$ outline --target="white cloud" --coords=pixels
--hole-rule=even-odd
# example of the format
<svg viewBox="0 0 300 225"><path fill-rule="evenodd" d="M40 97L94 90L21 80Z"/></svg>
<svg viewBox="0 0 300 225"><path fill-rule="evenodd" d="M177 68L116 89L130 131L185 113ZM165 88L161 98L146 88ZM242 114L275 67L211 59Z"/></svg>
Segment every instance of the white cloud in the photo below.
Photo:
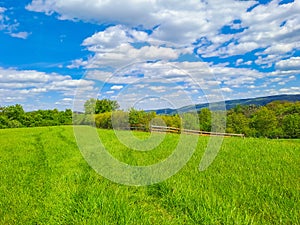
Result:
<svg viewBox="0 0 300 225"><path fill-rule="evenodd" d="M71 64L66 67L70 69L78 68L82 66L86 66L88 63L89 62L82 59L75 59L77 60L73 60Z"/></svg>
<svg viewBox="0 0 300 225"><path fill-rule="evenodd" d="M146 32L134 30L135 29L128 29L127 27L120 25L109 27L103 31L96 33L90 37L86 38L83 42L82 44L83 46L87 46L89 50L95 52L108 51L114 49L122 44L127 43L139 42L143 42L148 40L148 35Z"/></svg>
<svg viewBox="0 0 300 225"><path fill-rule="evenodd" d="M109 27L86 38L81 44L92 54L86 59L80 59L74 60L68 69L83 67L87 69L86 78L99 81L113 85L105 94L114 94L113 90L119 90L126 84L135 86L136 93L127 93L126 100L138 99L146 93L169 96L180 96L179 86L187 93L198 94L200 89L204 90L208 96L217 96L212 92L221 86L221 91L225 94L239 98L243 96L251 97L251 91L263 94L281 93L277 85L284 85L292 79L288 78L298 76L300 71L300 57L292 57L295 51L300 49L300 0L280 5L278 0L274 0L267 4L259 4L252 9L247 11L250 7L256 5L257 1L216 0L202 1L190 0L186 1L178 0L130 0L126 1L118 0L33 0L26 9L48 14L57 13L62 20L81 20L101 24L118 24ZM202 57L216 56L225 58L231 56L240 56L235 64L244 68L233 68L226 62L216 65L200 62L181 62L167 63L176 60L183 54L193 53L194 47ZM79 81L67 80L50 82L46 87L50 89L70 93L71 89L79 85ZM275 66L275 70L271 72L262 72L248 67L255 64L263 68ZM225 26L235 29L236 33L221 34L221 30ZM251 60L245 59L243 54L256 50ZM248 88L252 90L238 95L237 88ZM87 88L93 88L93 84L87 82L83 86ZM268 88L265 93L259 89ZM1 88L7 88L11 84L7 84ZM144 63L151 60L154 63Z"/></svg>
<svg viewBox="0 0 300 225"><path fill-rule="evenodd" d="M104 81L113 76L113 73L111 72L104 71L96 69L90 69L89 71L88 69L85 75L85 79L89 79L93 80Z"/></svg>
<svg viewBox="0 0 300 225"><path fill-rule="evenodd" d="M221 88L221 91L224 92L233 92L233 90L231 88L227 87L223 88Z"/></svg>
<svg viewBox="0 0 300 225"><path fill-rule="evenodd" d="M220 56L224 57L243 54L262 47L261 55L272 54L276 56L267 58L263 57L256 62L262 65L268 66L280 59L278 55L287 53L300 48L300 38L300 2L296 1L280 5L278 0L256 6L250 11L246 10L255 5L257 1L239 1L229 0L205 1L157 0L131 0L125 1L119 0L115 1L109 0L104 1L98 0L34 0L27 6L28 10L50 14L55 12L59 14L61 19L92 21L102 24L104 23L121 24L97 33L87 39L82 43L92 52L115 49L123 43L128 43L142 41L154 42L174 47L189 46L196 41L201 39L207 41L200 42L198 52L204 56ZM244 30L235 34L220 34L220 29L226 25L234 29L246 28ZM130 28L139 26L150 29L156 26L151 34L130 29ZM205 42L209 45L201 46ZM229 44L224 45L227 41Z"/></svg>
<svg viewBox="0 0 300 225"><path fill-rule="evenodd" d="M280 5L278 0L259 5L248 11L249 7L254 6L257 1L239 1L229 0L205 1L155 0L140 0L118 1L82 0L75 1L69 0L33 0L26 8L32 11L43 12L47 14L58 13L60 19L79 20L100 23L120 24L110 27L87 38L81 44L94 54L89 60L76 59L69 68L84 66L88 68L106 66L119 67L140 60L167 60L176 59L183 51L183 47L190 47L184 50L191 52L192 43L201 40L198 45L198 53L205 57L215 56L224 57L235 55L242 55L253 50L260 49L257 53L257 60L247 61L239 65L249 65L255 63L264 67L270 67L276 62L289 56L295 50L300 48L300 5L299 1ZM220 34L221 29L226 25L234 29L245 29L236 33ZM154 30L150 34L131 28L137 26ZM145 46L141 48L134 48L131 44L138 42L146 43L151 46Z"/></svg>
<svg viewBox="0 0 300 225"><path fill-rule="evenodd" d="M160 93L166 92L167 87L165 86L150 86L149 89L155 92Z"/></svg>
<svg viewBox="0 0 300 225"><path fill-rule="evenodd" d="M300 87L288 87L290 88L285 88L279 89L279 93L282 94L299 94L300 92Z"/></svg>
<svg viewBox="0 0 300 225"><path fill-rule="evenodd" d="M230 41L224 46L225 41L217 42L213 39L209 40L213 42L207 46L203 46L198 49L199 53L206 57L217 56L226 57L234 55L242 55L253 50L260 49L256 54L260 57L254 62L265 67L271 67L275 61L276 62L291 55L296 50L300 50L300 4L298 0L287 4L280 5L278 0L269 3L259 5L249 12L240 12L241 22L238 26L245 28L243 31L235 34L230 34L226 35Z"/></svg>
<svg viewBox="0 0 300 225"><path fill-rule="evenodd" d="M96 53L87 63L87 68L98 68L105 67L109 66L115 68L119 68L129 64L141 61L162 60L166 60L177 59L180 53L180 52L175 50L171 48L152 46L145 46L139 49L135 48L129 44L122 44L109 52L100 53Z"/></svg>
<svg viewBox="0 0 300 225"><path fill-rule="evenodd" d="M123 87L123 85L113 85L111 88L111 90L121 90Z"/></svg>
<svg viewBox="0 0 300 225"><path fill-rule="evenodd" d="M158 26L151 35L154 39L184 45L190 44L203 36L215 37L220 28L236 19L241 18L241 12L245 12L252 5L256 3L253 1L236 1L232 0L200 1L162 0L130 0L126 1L120 0L115 1L109 0L104 1L98 0L79 0L75 1L69 0L33 0L27 7L28 10L40 12L44 12L48 14L55 12L59 14L61 19L80 20L97 22L102 24L105 23L122 24L129 27L136 27L140 25L151 30L154 26Z"/></svg>
<svg viewBox="0 0 300 225"><path fill-rule="evenodd" d="M291 58L284 60L282 60L276 63L276 68L283 71L292 70L300 70L300 57L291 57Z"/></svg>
<svg viewBox="0 0 300 225"><path fill-rule="evenodd" d="M27 32L18 32L16 33L10 33L10 36L23 39L27 39L27 37L31 34Z"/></svg>
<svg viewBox="0 0 300 225"><path fill-rule="evenodd" d="M75 91L81 92L85 92L85 97L94 90L94 82L86 80L73 80L70 76L57 74L58 73L50 73L50 74L33 70L17 70L12 68L8 69L0 68L0 105L5 105L13 103L22 103L24 102L32 104L36 101L36 105L40 105L37 102L45 96L51 96L50 92L51 93L55 92L59 96L66 96L61 100L64 102L70 101L74 95ZM51 103L49 103L48 107L51 108Z"/></svg>
<svg viewBox="0 0 300 225"><path fill-rule="evenodd" d="M167 60L177 59L180 54L191 52L193 49L184 48L176 49L169 47L159 46L160 43L149 37L147 33L142 31L138 31L134 29L129 29L121 25L119 25L110 27L87 38L83 41L82 46L85 46L93 55L86 60L80 59L75 60L67 67L71 69L82 66L86 68L100 68L109 66L115 68L119 68L128 64L134 63L138 61ZM144 44L141 47L137 48L132 45L137 42ZM150 43L157 43L154 45L150 45Z"/></svg>
<svg viewBox="0 0 300 225"><path fill-rule="evenodd" d="M236 66L245 65L249 66L254 62L250 60L248 61L244 61L244 60L240 58L241 59L237 59L235 63Z"/></svg>
<svg viewBox="0 0 300 225"><path fill-rule="evenodd" d="M28 32L21 31L23 32L18 31L19 24L17 20L15 19L12 20L7 14L11 10L3 7L0 7L0 31L5 31L3 32L15 38L27 39L27 37L31 34Z"/></svg>
<svg viewBox="0 0 300 225"><path fill-rule="evenodd" d="M6 24L9 19L5 14L5 12L7 9L3 7L0 7L0 30L2 30L6 29L8 25Z"/></svg>
<svg viewBox="0 0 300 225"><path fill-rule="evenodd" d="M275 43L269 47L265 50L264 49L263 54L284 54L288 52L291 52L293 49L298 48L300 47L300 42L295 42L293 43Z"/></svg>
<svg viewBox="0 0 300 225"><path fill-rule="evenodd" d="M26 8L31 11L44 12L47 14L51 14L54 12L60 13L60 19L67 19L74 20L79 19L87 21L95 21L101 23L106 23L113 22L118 23L123 22L127 24L137 24L137 17L145 23L149 22L151 15L149 15L149 11L153 11L155 6L153 5L151 0L143 0L139 1L133 0L126 1L120 0L113 1L91 0L79 0L75 1L69 0L33 0Z"/></svg>
<svg viewBox="0 0 300 225"><path fill-rule="evenodd" d="M29 83L46 83L52 81L58 81L66 79L71 79L71 77L69 76L63 76L55 73L49 74L46 73L33 70L23 70L9 69L5 69L0 67L0 77L1 83L22 83L32 85Z"/></svg>
<svg viewBox="0 0 300 225"><path fill-rule="evenodd" d="M187 95L196 102L199 96L205 95L209 101L217 101L222 100L222 92L226 99L245 97L254 97L246 90L250 89L254 91L264 89L271 85L280 85L279 82L287 82L291 79L296 79L288 74L281 74L279 71L267 73L263 73L253 69L245 68L234 68L221 65L210 65L204 62L176 62L172 63L156 62L154 63L142 63L128 67L123 70L119 71L104 81L110 84L118 85L121 83L126 87L117 100L125 102L135 102L142 98L149 96L155 96L163 98L169 98L173 99L181 95L180 93ZM245 95L238 89L244 89ZM182 101L180 104L184 105L186 102ZM260 94L266 94L262 90ZM143 73L142 77L137 76ZM258 85L259 82L263 84Z"/></svg>
<svg viewBox="0 0 300 225"><path fill-rule="evenodd" d="M71 98L63 98L62 101L70 102L74 100Z"/></svg>
<svg viewBox="0 0 300 225"><path fill-rule="evenodd" d="M72 108L73 99L71 98L64 98L54 103L56 106L64 108Z"/></svg>
<svg viewBox="0 0 300 225"><path fill-rule="evenodd" d="M91 89L91 91L94 84L94 82L92 81L82 80L78 80L64 79L66 80L58 81L54 81L52 82L48 85L46 86L50 89L48 90L63 91L74 90L74 92L76 88L78 88L82 89L83 87L87 90Z"/></svg>

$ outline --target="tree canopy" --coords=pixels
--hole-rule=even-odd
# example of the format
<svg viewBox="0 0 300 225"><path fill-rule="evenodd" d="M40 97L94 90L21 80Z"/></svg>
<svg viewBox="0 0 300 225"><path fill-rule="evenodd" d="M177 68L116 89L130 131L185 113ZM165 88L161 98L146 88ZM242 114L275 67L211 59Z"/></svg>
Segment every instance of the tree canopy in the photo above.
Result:
<svg viewBox="0 0 300 225"><path fill-rule="evenodd" d="M60 111L56 109L50 110L41 110L30 112L25 112L22 106L18 104L4 107L0 107L0 128L11 128L26 127L49 126L64 125L68 125L72 124L72 112L69 108L64 111Z"/></svg>
<svg viewBox="0 0 300 225"><path fill-rule="evenodd" d="M85 114L98 114L107 112L111 112L116 110L119 108L119 104L115 101L107 99L100 99L102 100L92 98L88 100L87 100L84 105L85 110Z"/></svg>

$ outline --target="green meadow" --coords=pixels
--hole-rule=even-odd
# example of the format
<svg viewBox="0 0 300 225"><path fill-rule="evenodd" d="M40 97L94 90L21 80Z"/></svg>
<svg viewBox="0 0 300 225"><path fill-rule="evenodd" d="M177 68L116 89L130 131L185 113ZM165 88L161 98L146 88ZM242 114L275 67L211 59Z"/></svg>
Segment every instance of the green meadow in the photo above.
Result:
<svg viewBox="0 0 300 225"><path fill-rule="evenodd" d="M225 138L218 155L210 167L203 172L199 172L198 167L208 141L210 137L200 137L197 148L189 162L176 174L164 182L148 186L135 187L118 184L108 180L95 172L83 158L77 146L71 125L57 127L6 129L0 131L0 224L161 224L296 224L300 224L300 140L280 140L245 138ZM135 165L149 165L164 159L170 155L178 142L178 134L168 134L160 146L149 152L136 151L128 148L120 143L112 130L98 130L101 139L111 154L121 161ZM149 137L148 133L135 132L136 137L143 139Z"/></svg>

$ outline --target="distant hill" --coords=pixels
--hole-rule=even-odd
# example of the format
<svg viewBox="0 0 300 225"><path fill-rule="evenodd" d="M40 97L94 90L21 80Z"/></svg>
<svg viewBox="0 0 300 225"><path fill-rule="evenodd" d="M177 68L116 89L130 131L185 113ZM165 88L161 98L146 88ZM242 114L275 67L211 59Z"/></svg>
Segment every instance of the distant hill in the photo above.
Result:
<svg viewBox="0 0 300 225"><path fill-rule="evenodd" d="M276 101L289 101L291 102L300 101L300 94L296 94L298 95L281 95L271 96L252 98L245 99L231 100L225 101L227 111L228 110L232 108L233 108L238 105L252 105L263 106L271 102ZM192 110L196 108L197 111L201 110L202 108L206 108L210 105L207 103L203 103L205 104L198 104L194 106L187 106L177 109L170 109L170 108L154 110L148 110L150 111L154 111L158 114L175 114L178 112L187 112Z"/></svg>

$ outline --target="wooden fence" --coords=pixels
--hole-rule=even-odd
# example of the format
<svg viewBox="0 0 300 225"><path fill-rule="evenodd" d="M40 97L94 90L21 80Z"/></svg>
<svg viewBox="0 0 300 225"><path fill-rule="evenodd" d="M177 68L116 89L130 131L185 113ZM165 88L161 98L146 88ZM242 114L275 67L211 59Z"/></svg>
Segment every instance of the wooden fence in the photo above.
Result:
<svg viewBox="0 0 300 225"><path fill-rule="evenodd" d="M216 136L233 137L240 137L244 138L246 136L243 134L239 134L225 133L215 132L211 132L196 130L182 129L173 127L159 126L151 126L150 128L150 132L158 132L175 133L181 133L190 134L194 134L202 136Z"/></svg>

